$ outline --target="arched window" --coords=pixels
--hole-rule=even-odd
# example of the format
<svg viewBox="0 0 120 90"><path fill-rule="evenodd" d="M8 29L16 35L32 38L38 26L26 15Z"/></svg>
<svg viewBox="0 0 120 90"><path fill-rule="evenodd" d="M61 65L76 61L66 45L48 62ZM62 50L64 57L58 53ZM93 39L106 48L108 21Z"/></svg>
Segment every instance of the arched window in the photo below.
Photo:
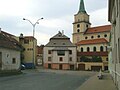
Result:
<svg viewBox="0 0 120 90"><path fill-rule="evenodd" d="M78 29L77 32L80 32L80 29Z"/></svg>
<svg viewBox="0 0 120 90"><path fill-rule="evenodd" d="M81 27L80 26L80 24L77 24L77 28Z"/></svg>
<svg viewBox="0 0 120 90"><path fill-rule="evenodd" d="M101 46L100 49L100 51L104 51L103 46Z"/></svg>
<svg viewBox="0 0 120 90"><path fill-rule="evenodd" d="M87 52L91 51L90 50L89 46L88 48L87 46Z"/></svg>
<svg viewBox="0 0 120 90"><path fill-rule="evenodd" d="M81 46L81 52L83 52L83 48Z"/></svg>
<svg viewBox="0 0 120 90"><path fill-rule="evenodd" d="M96 52L96 47L93 47L93 51Z"/></svg>

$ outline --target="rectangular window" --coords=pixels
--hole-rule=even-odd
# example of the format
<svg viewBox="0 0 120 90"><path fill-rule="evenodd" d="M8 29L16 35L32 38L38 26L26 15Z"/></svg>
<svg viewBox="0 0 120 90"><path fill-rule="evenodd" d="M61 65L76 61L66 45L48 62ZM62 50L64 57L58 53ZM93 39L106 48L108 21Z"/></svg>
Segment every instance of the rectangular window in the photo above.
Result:
<svg viewBox="0 0 120 90"><path fill-rule="evenodd" d="M17 63L16 62L16 58L13 58L12 61L13 64Z"/></svg>
<svg viewBox="0 0 120 90"><path fill-rule="evenodd" d="M24 44L29 44L29 40L27 39L25 39L24 42Z"/></svg>
<svg viewBox="0 0 120 90"><path fill-rule="evenodd" d="M60 57L59 60L61 63L63 61L63 57Z"/></svg>
<svg viewBox="0 0 120 90"><path fill-rule="evenodd" d="M50 50L48 50L48 54L51 54L53 52Z"/></svg>
<svg viewBox="0 0 120 90"><path fill-rule="evenodd" d="M61 50L60 50L58 51L57 52L58 56L64 56L65 55L65 51Z"/></svg>
<svg viewBox="0 0 120 90"><path fill-rule="evenodd" d="M72 61L72 57L71 58L70 56L69 61Z"/></svg>
<svg viewBox="0 0 120 90"><path fill-rule="evenodd" d="M72 50L71 51L70 49L69 54L72 54Z"/></svg>
<svg viewBox="0 0 120 90"><path fill-rule="evenodd" d="M51 57L48 57L48 61L51 61Z"/></svg>

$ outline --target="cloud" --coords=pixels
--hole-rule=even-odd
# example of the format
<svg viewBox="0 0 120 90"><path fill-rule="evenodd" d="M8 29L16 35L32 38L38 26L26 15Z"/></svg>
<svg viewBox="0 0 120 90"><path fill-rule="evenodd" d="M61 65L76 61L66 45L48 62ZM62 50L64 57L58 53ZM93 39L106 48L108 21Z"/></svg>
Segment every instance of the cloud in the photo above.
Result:
<svg viewBox="0 0 120 90"><path fill-rule="evenodd" d="M59 32L57 31L61 31L64 30L65 34L66 35L71 38L73 31L73 24L72 26L74 15L78 12L79 6L79 1L81 0L0 0L0 12L1 10L0 17L0 24L1 28L6 31L13 34L19 36L21 32L22 33L25 35L32 36L33 28L32 30L32 25L30 25L30 23L26 21L23 21L22 18L26 18L30 20L34 23L38 19L42 17L44 17L44 19L39 21L39 23L40 24L36 25L35 32L36 37L38 40L38 44L45 44L50 40L48 39ZM101 1L95 0L84 0L85 2L85 6L86 10L90 16L90 20L92 24L92 26L103 25L101 24L106 24L108 23L107 20L107 4L106 6L107 0L99 0ZM45 38L42 38L43 37Z"/></svg>
<svg viewBox="0 0 120 90"><path fill-rule="evenodd" d="M100 9L96 11L90 13L90 21L92 24L92 26L96 26L109 24L108 19L108 17L107 8L103 8L105 9Z"/></svg>

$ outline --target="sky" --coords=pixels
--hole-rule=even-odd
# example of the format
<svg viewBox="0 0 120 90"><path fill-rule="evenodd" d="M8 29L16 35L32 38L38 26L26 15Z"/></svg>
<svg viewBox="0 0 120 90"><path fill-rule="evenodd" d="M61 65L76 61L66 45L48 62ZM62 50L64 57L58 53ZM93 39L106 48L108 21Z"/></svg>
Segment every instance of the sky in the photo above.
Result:
<svg viewBox="0 0 120 90"><path fill-rule="evenodd" d="M35 29L35 37L37 40L37 44L39 45L44 44L44 45L48 43L50 38L56 34L60 31L64 30L64 34L72 39L73 27L72 23L74 22L74 15L77 14L77 13L79 9L80 0L0 0L0 27L3 31L7 32L16 36L19 36L21 33L25 36L32 36L33 34L33 28L31 24L27 21L23 20L23 18L29 19L33 24L39 19L43 17L45 19L40 20L39 23L40 24L36 24ZM84 0L85 6L85 8L87 12L90 16L90 22L92 23L92 27L110 24L108 21L108 0Z"/></svg>

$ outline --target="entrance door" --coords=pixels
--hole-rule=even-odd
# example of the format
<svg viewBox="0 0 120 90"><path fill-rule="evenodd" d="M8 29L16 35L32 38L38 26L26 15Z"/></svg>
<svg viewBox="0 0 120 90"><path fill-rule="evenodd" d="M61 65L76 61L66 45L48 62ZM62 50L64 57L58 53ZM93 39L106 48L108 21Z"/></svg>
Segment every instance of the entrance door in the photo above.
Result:
<svg viewBox="0 0 120 90"><path fill-rule="evenodd" d="M91 66L91 70L95 71L99 71L102 70L102 66Z"/></svg>
<svg viewBox="0 0 120 90"><path fill-rule="evenodd" d="M74 70L74 65L70 65L70 70Z"/></svg>
<svg viewBox="0 0 120 90"><path fill-rule="evenodd" d="M59 67L60 70L64 69L63 68L62 64L60 64Z"/></svg>
<svg viewBox="0 0 120 90"><path fill-rule="evenodd" d="M2 52L0 52L0 70L2 67Z"/></svg>
<svg viewBox="0 0 120 90"><path fill-rule="evenodd" d="M84 71L85 69L85 64L78 64L78 70L80 70Z"/></svg>
<svg viewBox="0 0 120 90"><path fill-rule="evenodd" d="M51 64L48 64L48 69L51 69Z"/></svg>

